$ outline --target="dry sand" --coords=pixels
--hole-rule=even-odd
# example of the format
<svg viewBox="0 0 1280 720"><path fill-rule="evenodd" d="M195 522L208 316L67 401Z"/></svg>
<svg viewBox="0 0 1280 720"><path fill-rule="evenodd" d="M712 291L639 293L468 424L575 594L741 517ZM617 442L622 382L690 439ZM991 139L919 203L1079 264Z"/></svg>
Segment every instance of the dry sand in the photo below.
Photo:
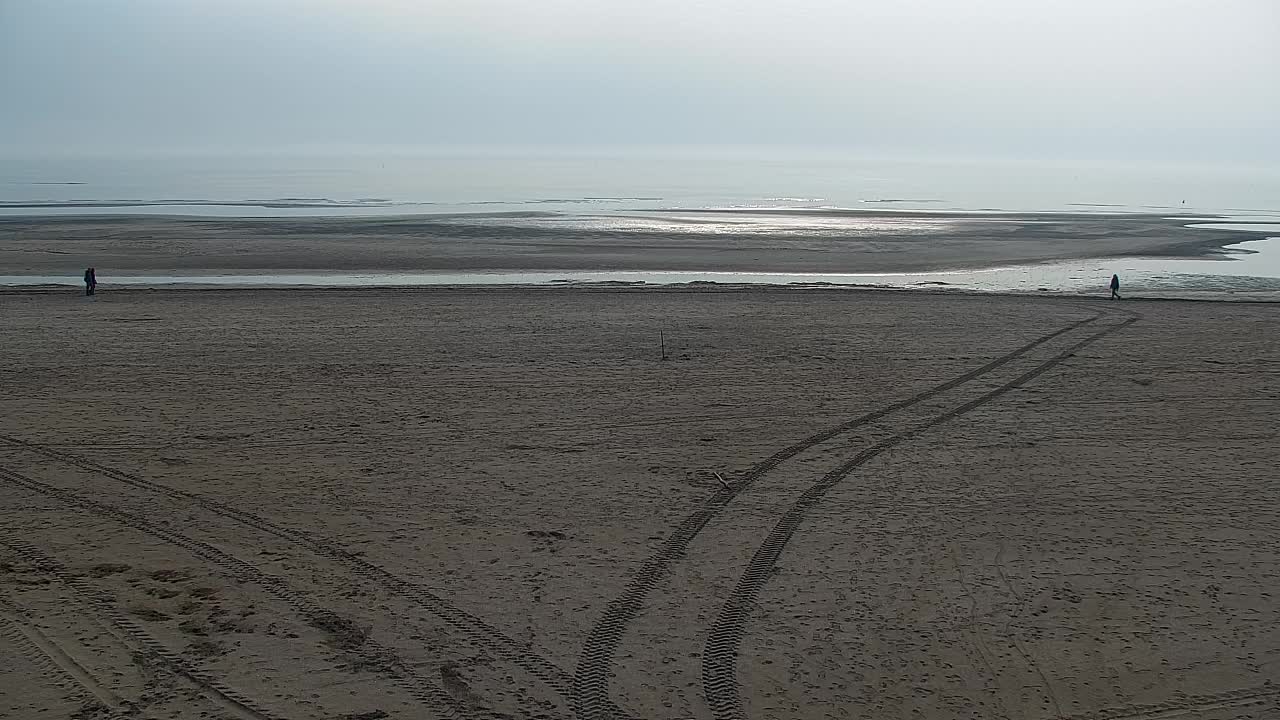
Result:
<svg viewBox="0 0 1280 720"><path fill-rule="evenodd" d="M137 216L0 217L0 275L78 275L93 265L107 283L112 275L167 273L318 271L420 272L472 270L558 271L626 271L891 272L983 267L1066 259L1142 255L1197 256L1225 245L1258 237L1247 232L1188 228L1190 220L1152 215L862 212L854 211L713 214L690 212L645 214L648 230L622 224L626 217L560 216L544 213L369 218L241 218ZM766 220L766 230L748 223Z"/></svg>
<svg viewBox="0 0 1280 720"><path fill-rule="evenodd" d="M1102 302L877 292L760 290L659 291L512 288L503 290L359 291L119 291L88 299L66 292L0 292L0 716L16 718L690 718L1205 718L1280 718L1280 317L1275 306L1173 302ZM659 359L658 330L664 331L670 359Z"/></svg>

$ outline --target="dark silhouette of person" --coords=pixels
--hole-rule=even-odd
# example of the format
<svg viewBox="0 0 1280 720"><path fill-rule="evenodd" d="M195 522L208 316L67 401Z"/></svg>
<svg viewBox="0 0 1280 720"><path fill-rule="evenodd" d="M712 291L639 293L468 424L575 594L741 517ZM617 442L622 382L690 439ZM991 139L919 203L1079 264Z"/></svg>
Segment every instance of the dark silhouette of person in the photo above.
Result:
<svg viewBox="0 0 1280 720"><path fill-rule="evenodd" d="M1110 281L1111 299L1122 299L1119 294L1120 282L1117 274L1114 273Z"/></svg>
<svg viewBox="0 0 1280 720"><path fill-rule="evenodd" d="M95 294L97 282L95 268L90 267L84 272L85 292L86 296L91 296Z"/></svg>

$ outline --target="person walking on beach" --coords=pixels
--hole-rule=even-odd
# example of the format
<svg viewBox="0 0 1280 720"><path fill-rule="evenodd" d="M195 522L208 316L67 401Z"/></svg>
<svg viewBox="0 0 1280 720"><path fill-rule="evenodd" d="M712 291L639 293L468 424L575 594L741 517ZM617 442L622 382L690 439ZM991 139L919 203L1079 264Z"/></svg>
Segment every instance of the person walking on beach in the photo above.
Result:
<svg viewBox="0 0 1280 720"><path fill-rule="evenodd" d="M1114 273L1110 281L1111 299L1122 299L1119 294L1120 282L1117 274Z"/></svg>
<svg viewBox="0 0 1280 720"><path fill-rule="evenodd" d="M95 268L90 267L84 272L85 292L86 296L91 296L95 294L97 281Z"/></svg>

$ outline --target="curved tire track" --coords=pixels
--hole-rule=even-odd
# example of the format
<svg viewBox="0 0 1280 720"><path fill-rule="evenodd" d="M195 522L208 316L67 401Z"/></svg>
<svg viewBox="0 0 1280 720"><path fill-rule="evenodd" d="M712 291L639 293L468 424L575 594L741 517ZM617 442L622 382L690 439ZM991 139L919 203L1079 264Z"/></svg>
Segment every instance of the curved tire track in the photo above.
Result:
<svg viewBox="0 0 1280 720"><path fill-rule="evenodd" d="M745 475L721 489L703 503L701 508L684 519L653 556L646 560L628 583L622 594L610 602L593 627L583 646L573 680L573 701L575 713L579 720L597 720L610 717L609 681L615 653L628 626L639 613L647 596L683 556L691 543L708 523L725 509L742 491L783 462L813 447L894 413L925 401L988 374L1053 339L1094 322L1103 315L1096 314L1041 336L975 369L907 398L814 434L774 454L750 468Z"/></svg>
<svg viewBox="0 0 1280 720"><path fill-rule="evenodd" d="M234 577L257 585L298 612L307 623L318 628L345 628L350 624L337 613L316 604L292 588L281 578L268 574L253 566L208 544L152 523L143 518L110 505L85 498L71 491L40 482L0 467L0 480L58 500L92 514L107 518L171 544L176 545L216 565ZM360 647L360 652L348 651L361 659L391 670L390 676L409 694L427 707L444 712L450 717L465 717L468 710L449 693L421 675L390 649L367 637Z"/></svg>
<svg viewBox="0 0 1280 720"><path fill-rule="evenodd" d="M746 716L740 696L736 673L737 657L748 617L760 592L767 583L780 555L809 510L821 501L829 490L859 467L887 450L931 429L968 413L1022 386L1060 364L1079 350L1138 321L1132 318L1107 328L1079 342L1020 376L966 403L939 415L920 426L892 436L865 449L809 487L787 510L757 550L711 629L703 654L703 685L707 703L717 720L745 720Z"/></svg>
<svg viewBox="0 0 1280 720"><path fill-rule="evenodd" d="M571 691L571 679L566 671L480 619L465 612L423 587L395 575L389 571L331 543L316 538L306 533L279 525L255 515L193 493L183 491L64 452L10 436L0 435L0 441L52 459L71 464L136 488L157 493L180 501L194 503L210 512L256 529L291 543L303 546L315 554L347 567L356 575L376 583L426 609L458 633L502 659L524 669L568 701Z"/></svg>

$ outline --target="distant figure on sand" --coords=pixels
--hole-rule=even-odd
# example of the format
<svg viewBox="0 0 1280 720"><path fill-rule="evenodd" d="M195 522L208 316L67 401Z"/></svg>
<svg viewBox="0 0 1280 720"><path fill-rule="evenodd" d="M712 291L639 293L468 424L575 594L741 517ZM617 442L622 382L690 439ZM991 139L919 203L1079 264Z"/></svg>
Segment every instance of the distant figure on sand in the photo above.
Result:
<svg viewBox="0 0 1280 720"><path fill-rule="evenodd" d="M1111 299L1122 299L1119 294L1120 282L1117 274L1114 273L1110 281Z"/></svg>
<svg viewBox="0 0 1280 720"><path fill-rule="evenodd" d="M95 294L97 281L95 268L90 267L84 272L85 292L86 296L91 296Z"/></svg>

